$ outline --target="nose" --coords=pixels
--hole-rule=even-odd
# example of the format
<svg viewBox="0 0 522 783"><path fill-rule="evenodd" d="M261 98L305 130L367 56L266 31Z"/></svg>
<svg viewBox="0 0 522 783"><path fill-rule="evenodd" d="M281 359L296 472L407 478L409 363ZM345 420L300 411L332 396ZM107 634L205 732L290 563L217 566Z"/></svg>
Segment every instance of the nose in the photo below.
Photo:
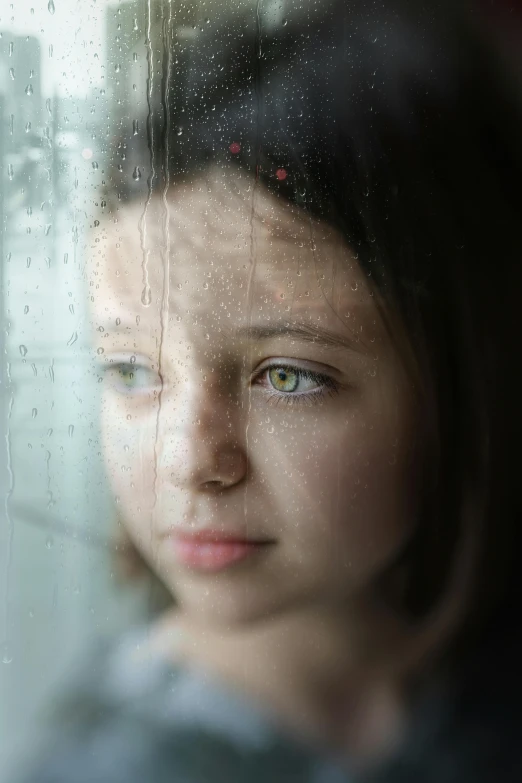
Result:
<svg viewBox="0 0 522 783"><path fill-rule="evenodd" d="M176 398L162 408L159 429L162 434L162 462L170 477L170 481L179 488L196 492L216 492L232 487L243 481L247 473L247 458L244 433L245 428L239 407L231 397L226 398L223 392L213 387L201 388L201 380L196 387L190 384L177 392Z"/></svg>

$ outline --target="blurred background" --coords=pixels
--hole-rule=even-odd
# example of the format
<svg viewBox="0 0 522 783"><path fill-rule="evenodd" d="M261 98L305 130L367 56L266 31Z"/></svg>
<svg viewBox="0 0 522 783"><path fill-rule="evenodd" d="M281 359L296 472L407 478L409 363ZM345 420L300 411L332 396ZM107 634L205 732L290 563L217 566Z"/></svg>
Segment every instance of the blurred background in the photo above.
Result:
<svg viewBox="0 0 522 783"><path fill-rule="evenodd" d="M112 508L101 463L97 416L96 375L90 349L84 268L90 230L99 208L98 192L104 176L104 161L113 123L130 124L143 110L146 93L151 26L160 22L145 0L116 3L76 0L20 0L2 4L0 15L0 215L1 294L0 298L1 416L0 451L0 779L6 779L9 765L26 744L40 707L61 677L98 634L114 634L147 612L146 587L118 588L108 540L114 533Z"/></svg>

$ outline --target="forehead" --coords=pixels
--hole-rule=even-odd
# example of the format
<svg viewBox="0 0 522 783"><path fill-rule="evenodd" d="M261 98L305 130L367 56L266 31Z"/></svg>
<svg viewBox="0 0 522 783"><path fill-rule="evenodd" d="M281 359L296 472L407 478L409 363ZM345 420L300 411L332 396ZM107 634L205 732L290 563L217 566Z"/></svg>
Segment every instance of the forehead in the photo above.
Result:
<svg viewBox="0 0 522 783"><path fill-rule="evenodd" d="M246 174L210 170L207 175L193 182L175 186L165 198L156 196L148 203L122 205L114 218L101 223L89 264L94 317L103 321L126 317L156 323L166 308L172 321L186 313L238 322L250 317L253 310L269 318L273 315L306 313L307 318L323 320L342 315L350 319L363 314L377 316L371 292L353 254L336 230L259 186Z"/></svg>

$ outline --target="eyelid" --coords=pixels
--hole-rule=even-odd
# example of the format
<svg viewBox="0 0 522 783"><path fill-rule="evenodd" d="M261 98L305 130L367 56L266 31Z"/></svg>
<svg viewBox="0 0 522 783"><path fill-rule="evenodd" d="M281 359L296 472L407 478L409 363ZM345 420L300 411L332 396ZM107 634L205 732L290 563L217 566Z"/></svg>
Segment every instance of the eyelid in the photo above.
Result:
<svg viewBox="0 0 522 783"><path fill-rule="evenodd" d="M256 368L254 375L257 375L269 368L275 366L292 367L320 375L330 376L340 382L340 372L331 366L318 362L296 358L275 356L262 361Z"/></svg>
<svg viewBox="0 0 522 783"><path fill-rule="evenodd" d="M100 360L103 365L108 367L116 365L125 364L136 366L145 366L150 369L156 369L154 364L151 362L150 358L136 352L131 352L127 353L113 353L100 356ZM133 357L136 358L134 362L130 361Z"/></svg>

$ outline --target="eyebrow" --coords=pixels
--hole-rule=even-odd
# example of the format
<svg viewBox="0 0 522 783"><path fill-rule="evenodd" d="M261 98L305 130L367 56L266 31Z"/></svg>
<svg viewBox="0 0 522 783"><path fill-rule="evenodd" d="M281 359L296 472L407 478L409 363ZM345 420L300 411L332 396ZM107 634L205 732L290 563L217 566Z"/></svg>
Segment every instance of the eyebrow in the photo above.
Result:
<svg viewBox="0 0 522 783"><path fill-rule="evenodd" d="M301 342L310 343L328 350L339 349L362 353L367 347L363 339L354 333L341 335L320 326L298 322L277 322L269 325L255 325L243 326L233 330L223 329L223 331L228 331L231 336L238 338L257 342L280 338L292 338ZM122 322L118 325L112 323L105 326L106 331L113 334L120 333L131 334L134 326L133 322L126 323Z"/></svg>
<svg viewBox="0 0 522 783"><path fill-rule="evenodd" d="M347 349L360 352L364 349L364 342L355 334L342 336L322 327L298 322L290 323L277 323L265 326L255 325L241 327L235 331L236 336L255 341L260 341L274 339L280 337L290 337L303 342L312 343L327 349Z"/></svg>

